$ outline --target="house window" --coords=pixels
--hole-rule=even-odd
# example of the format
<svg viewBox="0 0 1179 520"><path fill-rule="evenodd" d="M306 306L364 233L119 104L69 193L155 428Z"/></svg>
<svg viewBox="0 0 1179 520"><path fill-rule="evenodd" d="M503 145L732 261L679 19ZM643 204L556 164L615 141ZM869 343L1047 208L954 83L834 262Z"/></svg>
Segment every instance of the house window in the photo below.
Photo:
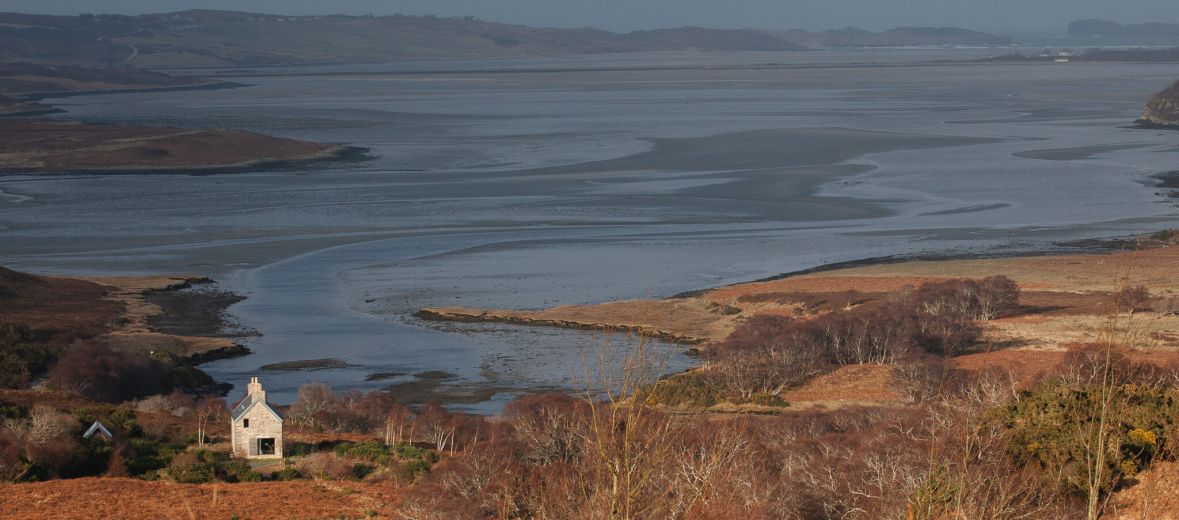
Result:
<svg viewBox="0 0 1179 520"><path fill-rule="evenodd" d="M275 438L259 438L258 441L258 448L259 454L264 455L271 455L275 454Z"/></svg>
<svg viewBox="0 0 1179 520"><path fill-rule="evenodd" d="M243 428L249 428L249 419L247 418L248 419L243 419Z"/></svg>

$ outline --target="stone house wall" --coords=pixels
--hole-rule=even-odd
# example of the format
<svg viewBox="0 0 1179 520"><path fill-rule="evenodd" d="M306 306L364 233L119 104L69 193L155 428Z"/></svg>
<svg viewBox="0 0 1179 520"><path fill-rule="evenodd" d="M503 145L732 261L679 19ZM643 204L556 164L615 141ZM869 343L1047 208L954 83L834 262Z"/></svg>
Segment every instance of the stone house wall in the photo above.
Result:
<svg viewBox="0 0 1179 520"><path fill-rule="evenodd" d="M233 452L235 456L253 458L282 458L283 454L282 421L265 408L265 404L257 403L250 408L245 414L232 424L232 430ZM261 438L273 438L275 442L275 453L271 455L263 455L258 452L259 447L257 441ZM249 424L248 428L244 426L246 419Z"/></svg>

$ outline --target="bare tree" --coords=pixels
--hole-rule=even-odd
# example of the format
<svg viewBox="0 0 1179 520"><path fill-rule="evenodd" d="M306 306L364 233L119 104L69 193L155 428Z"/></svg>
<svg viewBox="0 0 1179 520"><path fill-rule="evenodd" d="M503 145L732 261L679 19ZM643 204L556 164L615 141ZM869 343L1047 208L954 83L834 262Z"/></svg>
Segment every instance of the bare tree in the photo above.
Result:
<svg viewBox="0 0 1179 520"><path fill-rule="evenodd" d="M457 429L456 418L448 411L438 403L429 403L420 410L414 423L428 441L432 443L437 451L445 451L453 445Z"/></svg>
<svg viewBox="0 0 1179 520"><path fill-rule="evenodd" d="M624 520L665 516L668 503L660 498L659 476L663 466L660 462L670 456L672 447L682 430L664 414L657 410L650 393L642 394L639 389L656 381L663 361L646 337L639 335L620 349L607 336L598 352L596 365L585 362L583 372L585 388L582 395L588 408L585 442L588 447L586 460L592 472L592 484L587 507L592 515Z"/></svg>
<svg viewBox="0 0 1179 520"><path fill-rule="evenodd" d="M393 445L402 442L405 438L405 430L412 417L410 410L399 402L390 392L382 391L372 391L365 395L357 404L357 414L361 416L368 427L381 437L386 445Z"/></svg>
<svg viewBox="0 0 1179 520"><path fill-rule="evenodd" d="M208 427L210 423L222 420L227 418L226 405L225 400L218 398L207 398L197 403L194 409L194 414L197 424L197 439L198 447L204 447L207 437Z"/></svg>
<svg viewBox="0 0 1179 520"><path fill-rule="evenodd" d="M71 416L45 404L36 404L31 411L28 419L6 419L6 426L12 431L19 441L25 444L41 444L56 440L77 427L77 421Z"/></svg>
<svg viewBox="0 0 1179 520"><path fill-rule="evenodd" d="M299 387L296 401L290 407L290 415L292 420L306 427L313 427L317 425L315 415L329 410L336 404L336 396L328 385L321 383L308 383Z"/></svg>
<svg viewBox="0 0 1179 520"><path fill-rule="evenodd" d="M575 461L582 451L581 441L585 435L585 415L587 411L585 402L564 394L549 393L524 396L511 401L505 408L504 414L512 428L514 436L524 447L526 460L538 464L550 464L558 462L570 463Z"/></svg>

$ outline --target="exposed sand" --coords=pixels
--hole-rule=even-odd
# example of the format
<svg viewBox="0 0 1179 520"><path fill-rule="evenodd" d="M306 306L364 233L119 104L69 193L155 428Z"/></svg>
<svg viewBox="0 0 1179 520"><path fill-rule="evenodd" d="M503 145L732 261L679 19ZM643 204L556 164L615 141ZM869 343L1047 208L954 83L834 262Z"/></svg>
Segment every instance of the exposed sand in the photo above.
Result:
<svg viewBox="0 0 1179 520"><path fill-rule="evenodd" d="M561 306L538 311L489 310L458 307L439 307L424 309L417 315L426 319L465 322L502 322L523 325L537 325L592 330L636 331L646 335L676 342L694 344L727 335L722 308L697 299L676 300L639 300L615 302L593 305L577 305Z"/></svg>
<svg viewBox="0 0 1179 520"><path fill-rule="evenodd" d="M175 289L203 279L179 276L154 276L150 277L90 277L81 279L100 284L108 288L106 298L120 304L123 309L123 315L118 329L97 338L111 346L125 350L144 350L167 353L183 358L205 355L223 349L232 349L235 345L233 339L175 335L158 332L150 326L149 319L164 313L162 308L146 300L144 296L147 292Z"/></svg>
<svg viewBox="0 0 1179 520"><path fill-rule="evenodd" d="M204 279L178 276L124 277L80 277L70 278L29 275L0 268L0 321L19 324L44 337L60 337L66 344L73 338L91 338L119 349L164 352L183 358L207 359L209 355L223 355L238 350L232 339L169 334L154 329L150 323L151 318L164 312L162 308L146 300L145 295L151 292L178 288Z"/></svg>

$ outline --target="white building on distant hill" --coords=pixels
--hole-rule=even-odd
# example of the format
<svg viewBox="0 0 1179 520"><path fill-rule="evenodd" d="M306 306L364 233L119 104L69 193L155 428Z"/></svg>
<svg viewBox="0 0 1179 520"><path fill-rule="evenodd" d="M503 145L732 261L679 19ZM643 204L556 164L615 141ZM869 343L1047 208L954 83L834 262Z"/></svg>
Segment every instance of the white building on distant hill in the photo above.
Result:
<svg viewBox="0 0 1179 520"><path fill-rule="evenodd" d="M257 377L253 377L247 387L246 395L231 411L231 440L233 456L247 458L283 458L283 418L266 401L266 395Z"/></svg>

